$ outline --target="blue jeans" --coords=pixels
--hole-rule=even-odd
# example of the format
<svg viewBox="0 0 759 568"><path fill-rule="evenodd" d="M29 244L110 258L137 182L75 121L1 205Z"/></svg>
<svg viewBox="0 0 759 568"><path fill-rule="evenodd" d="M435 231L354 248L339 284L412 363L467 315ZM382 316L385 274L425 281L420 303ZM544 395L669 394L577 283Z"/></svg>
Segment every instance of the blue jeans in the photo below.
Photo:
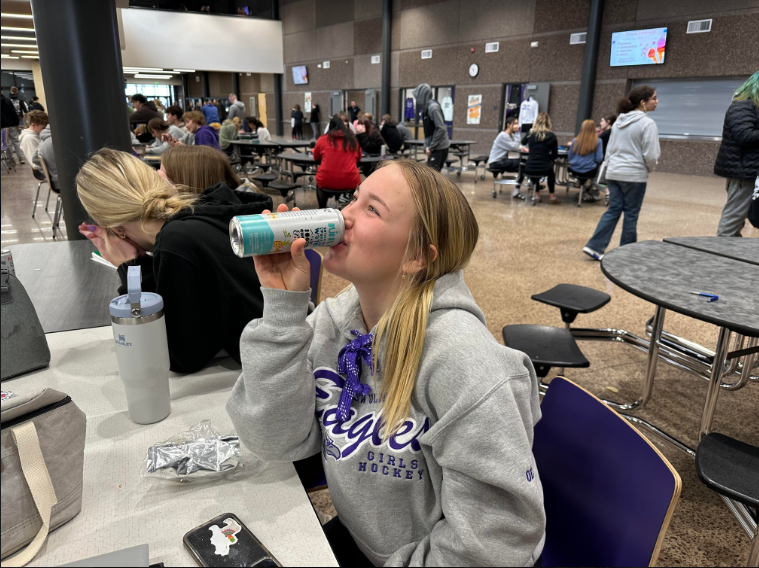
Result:
<svg viewBox="0 0 759 568"><path fill-rule="evenodd" d="M603 253L610 242L620 216L624 213L624 218L620 246L631 243L637 242L637 222L646 189L646 182L630 182L607 180L610 196L610 205L600 220L593 235L586 246L599 253Z"/></svg>

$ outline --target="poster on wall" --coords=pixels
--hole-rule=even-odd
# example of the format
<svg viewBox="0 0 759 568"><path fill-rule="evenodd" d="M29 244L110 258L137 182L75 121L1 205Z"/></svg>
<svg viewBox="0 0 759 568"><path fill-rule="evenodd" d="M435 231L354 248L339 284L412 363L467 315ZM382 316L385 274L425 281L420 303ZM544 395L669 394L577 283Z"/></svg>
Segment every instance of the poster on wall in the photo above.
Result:
<svg viewBox="0 0 759 568"><path fill-rule="evenodd" d="M482 103L482 95L468 95L467 116L467 124L480 124Z"/></svg>
<svg viewBox="0 0 759 568"><path fill-rule="evenodd" d="M304 112L311 112L312 106L312 97L311 92L307 92L305 93L304 106Z"/></svg>

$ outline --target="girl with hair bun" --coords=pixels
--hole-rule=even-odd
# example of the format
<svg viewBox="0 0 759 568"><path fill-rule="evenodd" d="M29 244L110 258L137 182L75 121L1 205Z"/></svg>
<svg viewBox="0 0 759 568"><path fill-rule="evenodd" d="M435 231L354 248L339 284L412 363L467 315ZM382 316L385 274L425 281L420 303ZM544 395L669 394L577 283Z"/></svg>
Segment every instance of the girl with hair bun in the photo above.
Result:
<svg viewBox="0 0 759 568"><path fill-rule="evenodd" d="M633 89L626 98L619 99L617 108L619 115L613 124L605 159L601 167L607 180L609 195L609 207L600 220L593 235L582 251L595 260L601 260L610 241L620 217L624 216L620 246L637 241L637 222L645 193L649 173L656 167L660 154L657 124L647 115L656 110L659 101L655 89L645 84Z"/></svg>
<svg viewBox="0 0 759 568"><path fill-rule="evenodd" d="M235 360L240 361L239 340L243 329L250 320L262 316L263 300L253 262L242 262L231 250L228 233L229 220L236 215L258 214L272 206L271 198L261 194L236 192L222 182L207 188L198 196L192 188L179 188L159 175L155 169L130 154L107 148L97 152L82 167L76 177L78 196L93 222L80 224L79 231L95 244L104 259L117 266L122 283L118 293L125 294L127 267L139 265L142 271L142 290L159 293L164 301L171 370L189 374L202 369L219 351L224 350Z"/></svg>
<svg viewBox="0 0 759 568"><path fill-rule="evenodd" d="M532 452L533 428L541 416L535 371L527 356L497 343L464 280L463 272L475 249L480 231L468 201L456 185L436 170L410 159L383 163L355 192L344 210L345 240L325 253L323 268L352 283L344 292L319 304L307 317L310 267L304 253L305 239L295 239L290 252L254 258L265 300L264 316L250 323L241 337L242 372L226 405L241 440L256 456L269 461L301 460L313 456L323 466L338 516L323 527L341 566L532 566L539 562L545 537L543 492Z"/></svg>

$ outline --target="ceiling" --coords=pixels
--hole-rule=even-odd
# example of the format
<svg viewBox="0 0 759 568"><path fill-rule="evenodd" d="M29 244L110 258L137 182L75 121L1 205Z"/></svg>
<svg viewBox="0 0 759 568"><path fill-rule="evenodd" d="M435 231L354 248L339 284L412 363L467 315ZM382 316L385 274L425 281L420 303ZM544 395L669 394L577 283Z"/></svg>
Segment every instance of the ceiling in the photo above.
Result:
<svg viewBox="0 0 759 568"><path fill-rule="evenodd" d="M3 56L3 61L9 61L8 57L17 58L19 62L24 58L34 58L37 47L34 31L34 25L31 16L31 6L29 1L19 0L0 0L0 7L0 23L1 29L0 40L0 52Z"/></svg>

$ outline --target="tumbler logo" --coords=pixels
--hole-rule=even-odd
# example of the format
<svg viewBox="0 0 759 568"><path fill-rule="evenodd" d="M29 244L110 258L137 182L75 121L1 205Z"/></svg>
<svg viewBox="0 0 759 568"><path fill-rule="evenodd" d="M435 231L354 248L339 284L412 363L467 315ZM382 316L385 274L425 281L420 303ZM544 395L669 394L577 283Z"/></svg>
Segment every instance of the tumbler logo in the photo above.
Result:
<svg viewBox="0 0 759 568"><path fill-rule="evenodd" d="M118 334L118 338L119 339L115 340L116 345L122 346L125 347L131 347L132 343L126 341L125 335L123 334Z"/></svg>

